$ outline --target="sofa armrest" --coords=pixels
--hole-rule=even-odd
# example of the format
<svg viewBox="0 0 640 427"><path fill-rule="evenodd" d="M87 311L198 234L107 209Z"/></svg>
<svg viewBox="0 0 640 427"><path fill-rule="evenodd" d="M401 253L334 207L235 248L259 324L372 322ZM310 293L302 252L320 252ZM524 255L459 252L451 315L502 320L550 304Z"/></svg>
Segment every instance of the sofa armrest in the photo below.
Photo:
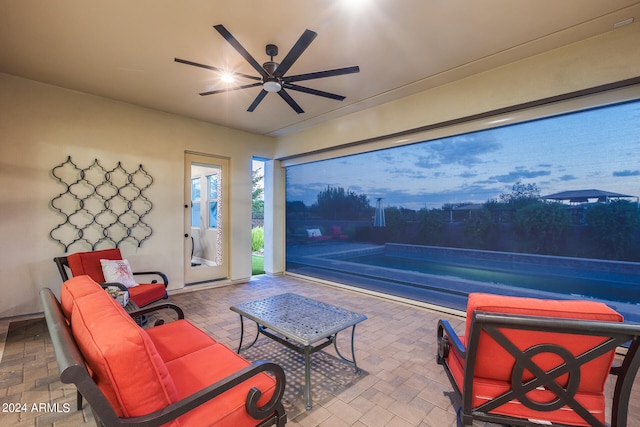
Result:
<svg viewBox="0 0 640 427"><path fill-rule="evenodd" d="M275 377L276 385L273 396L264 406L258 408L257 403L261 395L261 391L254 387L249 392L246 398L245 407L248 413L257 420L263 420L271 414L277 416L276 425L283 426L286 422L286 415L281 401L284 393L286 383L284 371L279 365L269 361L257 361L237 372L161 410L143 416L121 419L121 425L133 425L142 427L162 425L192 410L238 385L254 376L264 372L269 372Z"/></svg>
<svg viewBox="0 0 640 427"><path fill-rule="evenodd" d="M148 271L146 272L133 272L134 275L155 275L160 277L166 289L168 285L168 277L164 273L157 271ZM158 283L158 280L154 280L150 283Z"/></svg>

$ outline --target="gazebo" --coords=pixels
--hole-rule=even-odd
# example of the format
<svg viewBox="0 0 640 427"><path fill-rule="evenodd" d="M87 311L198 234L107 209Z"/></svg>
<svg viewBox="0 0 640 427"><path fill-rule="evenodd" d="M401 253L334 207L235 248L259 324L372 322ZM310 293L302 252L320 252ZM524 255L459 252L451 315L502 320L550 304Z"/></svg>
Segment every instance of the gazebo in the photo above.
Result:
<svg viewBox="0 0 640 427"><path fill-rule="evenodd" d="M602 203L606 203L613 199L629 198L633 199L638 197L634 196L617 193L594 189L586 189L584 190L573 190L560 192L544 196L541 199L568 202L569 204L588 203L591 201L596 201Z"/></svg>

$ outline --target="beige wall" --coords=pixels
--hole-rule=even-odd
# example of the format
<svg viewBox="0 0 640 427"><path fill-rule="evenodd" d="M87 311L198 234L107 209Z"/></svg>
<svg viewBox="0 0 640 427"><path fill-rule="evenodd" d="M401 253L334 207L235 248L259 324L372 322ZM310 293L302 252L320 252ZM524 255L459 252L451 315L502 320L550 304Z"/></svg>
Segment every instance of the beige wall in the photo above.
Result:
<svg viewBox="0 0 640 427"><path fill-rule="evenodd" d="M276 140L271 139L41 84L0 74L0 235L2 242L0 265L0 318L41 311L36 292L44 286L59 288L60 282L51 258L63 254L62 248L48 237L48 233L61 220L49 207L49 201L62 190L50 176L50 170L71 155L76 163L84 165L96 158L108 164L119 161L131 168L141 163L155 180L147 194L155 206L147 218L154 235L140 248L123 246L124 255L139 269L163 267L171 279L171 288L181 288L183 283L183 159L185 150L230 157L231 161L231 279L240 280L250 275L251 157L278 158L413 128L640 75L640 22L597 37L423 92L358 113L352 114ZM278 162L271 162L265 177L273 186L265 195L267 208L265 230L273 240L273 251L265 259L267 271L277 273L283 268L284 176Z"/></svg>
<svg viewBox="0 0 640 427"><path fill-rule="evenodd" d="M49 237L50 230L62 220L49 206L50 200L65 189L50 176L51 169L71 155L73 162L85 168L96 158L104 165L115 165L119 160L129 172L141 164L155 181L145 193L154 207L145 220L152 228L154 234L139 248L126 242L120 249L136 270L161 269L170 277L170 289L183 287L183 212L184 150L230 157L231 180L230 219L231 239L230 276L231 280L241 280L251 275L250 225L251 221L251 160L253 155L267 158L272 156L273 139L143 108L0 74L0 235L2 242L0 255L0 318L41 311L37 292L43 287L60 288L60 279L52 259L64 254L64 248Z"/></svg>
<svg viewBox="0 0 640 427"><path fill-rule="evenodd" d="M278 139L275 157L282 158L319 149L394 133L518 104L625 79L640 76L640 22L574 44L538 55L422 92L376 107L342 117Z"/></svg>

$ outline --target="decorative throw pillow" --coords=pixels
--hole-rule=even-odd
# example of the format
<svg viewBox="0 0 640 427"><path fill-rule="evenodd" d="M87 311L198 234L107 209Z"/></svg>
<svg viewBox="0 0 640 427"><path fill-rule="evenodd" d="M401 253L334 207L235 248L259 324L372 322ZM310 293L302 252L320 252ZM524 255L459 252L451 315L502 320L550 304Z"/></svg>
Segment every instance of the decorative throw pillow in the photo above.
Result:
<svg viewBox="0 0 640 427"><path fill-rule="evenodd" d="M120 260L108 260L102 259L100 260L104 277L106 282L111 282L120 283L129 288L139 285L134 280L132 271L128 262L126 259Z"/></svg>

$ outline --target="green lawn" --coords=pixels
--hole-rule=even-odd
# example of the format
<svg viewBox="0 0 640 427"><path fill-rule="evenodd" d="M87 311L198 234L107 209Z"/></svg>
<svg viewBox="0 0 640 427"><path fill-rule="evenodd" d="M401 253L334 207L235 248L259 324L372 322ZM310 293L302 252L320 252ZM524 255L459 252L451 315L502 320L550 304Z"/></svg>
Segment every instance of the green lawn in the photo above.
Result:
<svg viewBox="0 0 640 427"><path fill-rule="evenodd" d="M252 255L252 275L264 274L264 257L262 256L256 255Z"/></svg>

